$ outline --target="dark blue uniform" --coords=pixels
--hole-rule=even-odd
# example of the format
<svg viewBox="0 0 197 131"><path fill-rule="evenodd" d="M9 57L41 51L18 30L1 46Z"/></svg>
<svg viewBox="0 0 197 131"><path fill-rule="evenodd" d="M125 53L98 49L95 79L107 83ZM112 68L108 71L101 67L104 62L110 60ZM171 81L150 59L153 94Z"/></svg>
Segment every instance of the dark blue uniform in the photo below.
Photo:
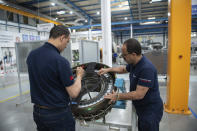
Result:
<svg viewBox="0 0 197 131"><path fill-rule="evenodd" d="M32 51L29 55L27 59L28 70L30 83L31 99L32 103L34 103L34 111L33 113L34 117L34 121L36 122L38 130L42 131L46 130L61 131L65 130L68 131L75 131L75 122L73 118L72 113L70 109L70 101L69 96L65 88L66 87L70 86L74 83L72 75L72 71L69 63L65 58L61 56L59 50L54 46L47 42L39 48ZM41 108L41 106L47 107L47 109Z"/></svg>
<svg viewBox="0 0 197 131"><path fill-rule="evenodd" d="M163 104L162 100L160 96L159 87L158 81L156 68L153 65L144 55L141 60L134 66L130 64L126 66L127 71L130 72L130 91L135 91L137 87L137 85L140 85L149 88L149 89L143 99L139 100L134 100L132 101L134 106L135 106L137 115L138 115L138 130L141 131L159 131L159 123L162 117L163 113Z"/></svg>

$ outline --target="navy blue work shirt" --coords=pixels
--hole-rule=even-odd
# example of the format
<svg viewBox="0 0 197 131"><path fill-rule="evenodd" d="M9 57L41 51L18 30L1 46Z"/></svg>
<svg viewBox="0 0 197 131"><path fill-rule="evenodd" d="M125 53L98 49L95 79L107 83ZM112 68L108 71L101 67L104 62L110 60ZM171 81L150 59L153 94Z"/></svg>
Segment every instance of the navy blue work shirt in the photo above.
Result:
<svg viewBox="0 0 197 131"><path fill-rule="evenodd" d="M67 107L70 102L70 99L65 87L71 86L74 83L72 75L72 70L71 70L69 62L65 58L61 56L59 51L56 47L51 44L47 42L44 45L32 51L29 55L26 62L27 62L28 69L29 75L30 85L31 99L32 103L39 105L55 108Z"/></svg>
<svg viewBox="0 0 197 131"><path fill-rule="evenodd" d="M130 76L129 74L130 80L130 91L135 91L137 87L137 85L143 86L149 88L149 89L143 99L139 100L134 100L132 101L136 109L137 113L144 110L144 109L157 110L159 110L158 109L163 111L163 104L162 100L160 96L158 80L157 73L157 71L153 64L144 56L143 55L141 59L136 65L128 64L126 67L127 71L130 72Z"/></svg>

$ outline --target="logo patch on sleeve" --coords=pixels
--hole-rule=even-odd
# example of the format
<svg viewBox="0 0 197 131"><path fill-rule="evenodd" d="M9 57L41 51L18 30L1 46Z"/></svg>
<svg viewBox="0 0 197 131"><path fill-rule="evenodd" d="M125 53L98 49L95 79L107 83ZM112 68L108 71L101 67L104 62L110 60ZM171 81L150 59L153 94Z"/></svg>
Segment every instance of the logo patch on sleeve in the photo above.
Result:
<svg viewBox="0 0 197 131"><path fill-rule="evenodd" d="M147 83L151 83L151 80L149 80L140 78L139 77L140 81Z"/></svg>
<svg viewBox="0 0 197 131"><path fill-rule="evenodd" d="M72 76L70 76L70 80L73 80L75 78Z"/></svg>

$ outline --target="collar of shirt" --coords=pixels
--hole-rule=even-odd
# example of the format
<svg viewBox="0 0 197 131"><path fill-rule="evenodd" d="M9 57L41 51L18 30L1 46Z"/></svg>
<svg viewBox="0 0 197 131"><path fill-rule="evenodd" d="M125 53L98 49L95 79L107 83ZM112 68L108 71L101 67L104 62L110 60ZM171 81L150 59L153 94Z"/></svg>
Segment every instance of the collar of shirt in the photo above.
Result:
<svg viewBox="0 0 197 131"><path fill-rule="evenodd" d="M55 46L48 42L46 42L45 45L50 48L56 50L60 55L60 52Z"/></svg>
<svg viewBox="0 0 197 131"><path fill-rule="evenodd" d="M138 63L135 65L137 66L142 64L145 58L146 57L142 55L142 57Z"/></svg>
<svg viewBox="0 0 197 131"><path fill-rule="evenodd" d="M134 69L139 66L142 65L143 61L144 63L145 56L142 55L142 57L139 62L135 65L132 65L133 69Z"/></svg>

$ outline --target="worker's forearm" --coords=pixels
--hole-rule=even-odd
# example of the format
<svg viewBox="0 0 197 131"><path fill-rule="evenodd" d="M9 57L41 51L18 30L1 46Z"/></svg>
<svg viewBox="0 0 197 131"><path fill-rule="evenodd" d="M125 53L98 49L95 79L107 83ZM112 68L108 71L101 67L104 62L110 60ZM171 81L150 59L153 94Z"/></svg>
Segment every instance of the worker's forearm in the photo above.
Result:
<svg viewBox="0 0 197 131"><path fill-rule="evenodd" d="M79 95L81 88L81 78L82 80L81 76L77 76L75 81L73 85L68 87L66 87L66 89L68 93L70 96L70 97L75 98Z"/></svg>
<svg viewBox="0 0 197 131"><path fill-rule="evenodd" d="M115 67L109 68L109 72L119 73L119 74L123 73L127 73L126 67L122 66L120 67Z"/></svg>
<svg viewBox="0 0 197 131"><path fill-rule="evenodd" d="M117 100L139 100L143 98L139 95L139 93L138 95L136 91L131 91L133 92L123 93L119 93L118 96Z"/></svg>
<svg viewBox="0 0 197 131"><path fill-rule="evenodd" d="M74 86L74 92L76 95L77 97L81 89L81 81L82 77L81 76L77 76L77 77L73 86Z"/></svg>

